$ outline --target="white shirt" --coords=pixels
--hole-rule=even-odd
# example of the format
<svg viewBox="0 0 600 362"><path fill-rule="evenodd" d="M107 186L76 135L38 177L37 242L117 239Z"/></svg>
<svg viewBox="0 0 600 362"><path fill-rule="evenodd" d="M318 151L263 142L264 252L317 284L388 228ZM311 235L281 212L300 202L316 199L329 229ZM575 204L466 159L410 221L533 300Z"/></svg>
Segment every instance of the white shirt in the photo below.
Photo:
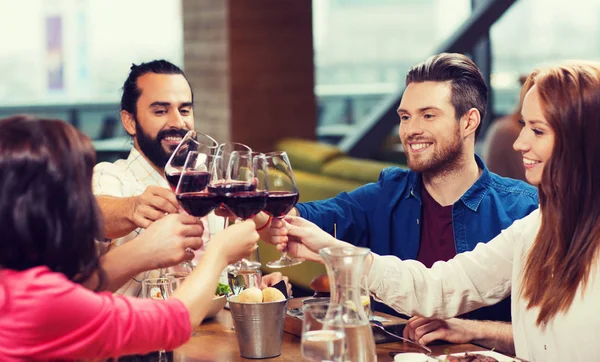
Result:
<svg viewBox="0 0 600 362"><path fill-rule="evenodd" d="M531 361L594 361L600 359L600 270L597 265L593 266L584 292L579 288L571 305L566 313L559 312L545 327L536 325L539 308L527 309L527 302L521 298L521 276L524 271L527 255L533 244L541 223L541 215L537 209L528 216L516 222L487 244L479 243L473 251L460 254L448 262L437 262L429 269L417 261L401 261L397 257L376 255L368 279L369 289L375 298L408 315L419 315L427 317L449 318L483 306L494 304L511 294L512 324L517 357Z"/></svg>
<svg viewBox="0 0 600 362"><path fill-rule="evenodd" d="M140 153L137 149L133 148L126 160L121 159L114 162L115 163L104 162L97 164L94 168L92 186L94 195L100 195L118 197L130 197L142 194L148 186L158 186L170 188L168 183L162 174L158 173L146 159ZM159 270L151 270L139 274L122 286L116 293L132 296L139 296L141 289L141 281L146 278L159 277ZM138 236L145 229L137 228L122 238L110 240L110 247L119 246ZM219 222L215 222L211 225L219 225ZM207 225L205 222L205 230L208 231ZM204 239L207 240L206 233ZM202 253L197 253L198 257Z"/></svg>
<svg viewBox="0 0 600 362"><path fill-rule="evenodd" d="M128 158L115 161L114 163L104 162L97 164L94 168L92 183L93 193L99 195L118 197L130 197L142 194L148 186L159 186L169 188L169 185L165 178L155 170L147 160L141 155L137 149L132 148ZM141 290L141 281L149 276L154 271L147 271L136 276L119 289L116 293L132 296L138 296ZM138 236L144 229L137 228L123 237L111 240L110 243L111 247L121 245ZM152 275L153 278L159 275Z"/></svg>

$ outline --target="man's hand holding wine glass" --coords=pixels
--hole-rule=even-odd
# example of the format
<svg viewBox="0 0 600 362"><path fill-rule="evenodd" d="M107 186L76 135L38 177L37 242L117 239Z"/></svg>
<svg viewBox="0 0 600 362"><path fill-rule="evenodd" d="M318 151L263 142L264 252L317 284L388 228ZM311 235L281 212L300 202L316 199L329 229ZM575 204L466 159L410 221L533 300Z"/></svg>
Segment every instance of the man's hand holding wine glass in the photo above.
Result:
<svg viewBox="0 0 600 362"><path fill-rule="evenodd" d="M147 228L155 221L160 219L168 214L178 213L179 204L173 191L159 186L148 186L143 193L138 196L132 198L131 214L130 219L137 227L143 228Z"/></svg>
<svg viewBox="0 0 600 362"><path fill-rule="evenodd" d="M188 250L196 250L201 248L203 244L202 236L204 231L202 224L198 224L196 217L181 213L168 215L153 223L141 234L139 238L132 240L130 245L126 246L136 248L141 253L140 258L152 261L152 269L165 268L186 261L193 259L194 254Z"/></svg>

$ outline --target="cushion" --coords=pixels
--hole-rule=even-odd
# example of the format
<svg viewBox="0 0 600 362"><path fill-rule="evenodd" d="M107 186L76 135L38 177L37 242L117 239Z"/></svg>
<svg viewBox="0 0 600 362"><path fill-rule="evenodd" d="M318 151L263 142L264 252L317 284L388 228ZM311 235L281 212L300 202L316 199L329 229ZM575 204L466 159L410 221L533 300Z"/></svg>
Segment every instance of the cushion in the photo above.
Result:
<svg viewBox="0 0 600 362"><path fill-rule="evenodd" d="M334 146L314 141L301 139L288 138L280 141L276 144L276 149L282 151L286 151L295 172L296 169L316 173L320 173L323 165L334 158L343 155L343 152L338 148Z"/></svg>
<svg viewBox="0 0 600 362"><path fill-rule="evenodd" d="M324 175L339 179L351 180L363 184L377 181L380 173L382 169L392 166L397 166L405 168L406 166L383 162L345 157L339 157L325 164L321 173Z"/></svg>

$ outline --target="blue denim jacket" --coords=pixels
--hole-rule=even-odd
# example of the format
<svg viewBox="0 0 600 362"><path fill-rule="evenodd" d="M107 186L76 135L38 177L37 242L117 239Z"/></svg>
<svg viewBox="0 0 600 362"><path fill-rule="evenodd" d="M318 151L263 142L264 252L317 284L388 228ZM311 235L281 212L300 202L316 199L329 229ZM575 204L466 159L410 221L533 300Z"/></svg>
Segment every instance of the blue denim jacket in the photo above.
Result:
<svg viewBox="0 0 600 362"><path fill-rule="evenodd" d="M420 244L421 192L422 183L420 173L391 166L381 172L378 182L365 185L350 192L344 192L333 198L326 200L298 204L297 208L301 216L311 221L332 235L335 223L338 239L369 248L374 252L381 255L394 255L402 259L416 259ZM490 172L479 157L475 154L476 162L483 171L479 178L452 207L453 225L456 253L473 250L478 242L488 242L516 220L523 218L538 207L538 194L536 188L522 181L505 178ZM491 318L503 320L510 318Z"/></svg>
<svg viewBox="0 0 600 362"><path fill-rule="evenodd" d="M420 243L421 191L422 183L420 174L412 171L394 167L383 169L377 182L365 185L350 192L344 192L331 199L297 204L297 208L301 216L311 221L332 235L335 223L338 239L346 241L358 246L364 246L381 255L395 255L402 259L416 259ZM457 253L470 251L480 242L488 242L516 220L523 218L538 207L538 194L536 188L521 181L501 177L489 171L480 158L476 156L477 163L483 171L480 177L452 207L454 236Z"/></svg>

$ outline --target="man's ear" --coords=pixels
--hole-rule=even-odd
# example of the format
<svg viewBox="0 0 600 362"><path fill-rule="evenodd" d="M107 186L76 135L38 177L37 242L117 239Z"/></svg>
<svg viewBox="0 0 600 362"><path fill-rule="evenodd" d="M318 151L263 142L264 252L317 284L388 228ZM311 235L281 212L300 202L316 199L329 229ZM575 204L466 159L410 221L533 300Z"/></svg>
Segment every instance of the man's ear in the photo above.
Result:
<svg viewBox="0 0 600 362"><path fill-rule="evenodd" d="M133 115L127 111L123 110L122 110L120 114L122 123L127 133L131 136L135 136L136 134L136 122Z"/></svg>
<svg viewBox="0 0 600 362"><path fill-rule="evenodd" d="M463 126L464 135L465 137L475 133L481 122L481 116L479 112L476 108L471 108L465 115L463 118L464 122L462 126Z"/></svg>

